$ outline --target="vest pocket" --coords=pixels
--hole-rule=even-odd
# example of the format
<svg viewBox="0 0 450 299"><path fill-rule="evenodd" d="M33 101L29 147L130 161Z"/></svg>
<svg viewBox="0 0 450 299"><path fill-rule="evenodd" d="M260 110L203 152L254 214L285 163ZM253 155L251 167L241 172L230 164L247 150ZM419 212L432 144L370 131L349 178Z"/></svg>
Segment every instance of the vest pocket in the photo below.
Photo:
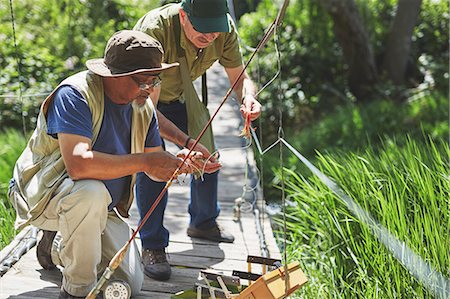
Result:
<svg viewBox="0 0 450 299"><path fill-rule="evenodd" d="M67 175L67 173L65 170L65 166L62 157L61 158L54 162L54 164L48 168L48 170L42 175L42 179L46 187L50 188L51 187L57 182L61 180L63 177Z"/></svg>
<svg viewBox="0 0 450 299"><path fill-rule="evenodd" d="M18 170L19 176L14 179L18 180L18 184L19 186L23 186L29 182L41 169L41 166L44 160L40 160L40 161L32 163L32 162L21 169L19 165Z"/></svg>

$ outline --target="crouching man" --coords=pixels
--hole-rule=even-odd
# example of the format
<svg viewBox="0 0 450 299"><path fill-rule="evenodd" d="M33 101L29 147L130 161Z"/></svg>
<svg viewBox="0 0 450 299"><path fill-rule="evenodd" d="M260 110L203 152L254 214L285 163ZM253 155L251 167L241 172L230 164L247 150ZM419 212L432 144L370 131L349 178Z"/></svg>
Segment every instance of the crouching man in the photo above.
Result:
<svg viewBox="0 0 450 299"><path fill-rule="evenodd" d="M148 95L160 84L160 73L178 64L162 64L163 51L160 43L143 32L127 30L115 33L107 43L104 57L87 61L87 70L71 76L58 85L42 104L36 128L26 148L16 163L9 191L10 198L17 211L16 227L20 228L31 224L43 230L44 234L37 248L37 258L43 268L50 269L58 265L63 266L63 279L59 298L84 298L96 283L98 274L102 273L114 255L130 238L131 230L120 216L127 217L132 200L136 173L143 172L156 181L168 181L182 160L162 150L155 110ZM133 242L124 260L114 274L115 278L123 280L130 285L133 295L139 293L143 282L143 271L139 251ZM182 166L181 173L191 173L190 166ZM208 170L220 167L209 164ZM57 231L59 243L54 241Z"/></svg>

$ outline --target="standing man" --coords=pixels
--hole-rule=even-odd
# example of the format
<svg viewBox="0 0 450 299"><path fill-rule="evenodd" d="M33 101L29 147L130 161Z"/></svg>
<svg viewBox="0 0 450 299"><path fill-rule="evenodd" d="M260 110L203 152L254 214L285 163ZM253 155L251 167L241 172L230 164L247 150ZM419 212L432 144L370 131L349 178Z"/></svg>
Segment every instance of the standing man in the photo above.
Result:
<svg viewBox="0 0 450 299"><path fill-rule="evenodd" d="M16 227L21 228L29 223L45 231L37 247L37 257L40 264L45 270L60 265L64 267L62 285L59 298L84 298L97 282L97 274L103 272L114 255L130 238L131 230L118 214L126 218L133 198L133 188L137 171L141 172L157 181L167 181L180 164L180 159L162 150L157 121L153 105L148 96L160 82L159 74L178 65L162 63L163 50L159 42L141 31L124 30L113 35L106 46L104 58L87 60L88 71L78 73L64 80L46 99L42 104L36 128L26 148L16 163L9 190L9 196L17 212ZM144 276L139 252L134 241L125 258L114 274L116 278L122 279L129 284L133 295L140 292ZM189 167L185 166L180 171L190 172ZM58 231L58 245L54 239Z"/></svg>
<svg viewBox="0 0 450 299"><path fill-rule="evenodd" d="M184 0L177 4L169 4L149 12L139 20L134 29L143 31L160 41L165 51L163 61L167 63L180 62L180 68L170 70L162 74L163 84L151 93L152 100L156 101L162 137L183 147L190 148L209 117L206 107L199 99L192 83L217 61L223 66L230 82L234 83L244 67L235 26L229 14L226 0ZM234 237L219 227L216 221L220 211L217 198L218 172L204 175L203 180L193 178L191 184L191 196L189 205L190 223L187 232L188 236L207 239L219 242L234 242ZM168 245L169 232L163 225L163 216L167 201L167 194L163 201L141 231L144 268L146 275L158 280L166 280L170 278L171 270L166 258L165 249ZM242 104L241 109L244 119L248 114L253 121L260 115L261 105L255 98L255 86L245 72L239 79L234 91ZM138 174L137 183L137 205L142 218L164 186L154 181L142 174ZM211 129L210 127L195 149L202 152L205 157L216 150ZM168 131L174 125L180 130L176 135L174 130ZM179 138L184 135L184 139Z"/></svg>

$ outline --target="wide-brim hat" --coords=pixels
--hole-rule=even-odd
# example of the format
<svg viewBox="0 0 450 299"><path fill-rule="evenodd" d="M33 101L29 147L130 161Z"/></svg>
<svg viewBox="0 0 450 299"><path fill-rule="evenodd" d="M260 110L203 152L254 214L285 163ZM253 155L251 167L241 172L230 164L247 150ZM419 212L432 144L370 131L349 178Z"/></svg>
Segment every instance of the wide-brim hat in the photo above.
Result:
<svg viewBox="0 0 450 299"><path fill-rule="evenodd" d="M228 7L227 0L182 0L181 5L182 9L186 12L195 30L202 33L223 32L230 32L231 30L230 20L228 16L229 11Z"/></svg>
<svg viewBox="0 0 450 299"><path fill-rule="evenodd" d="M109 40L105 49L105 54L103 58L90 59L86 63L87 68L91 71L103 77L115 77L126 76L145 72L156 74L168 69L180 65L177 63L170 64L162 63L162 59L164 51L161 45L157 40L143 32L132 30L122 30L114 34Z"/></svg>

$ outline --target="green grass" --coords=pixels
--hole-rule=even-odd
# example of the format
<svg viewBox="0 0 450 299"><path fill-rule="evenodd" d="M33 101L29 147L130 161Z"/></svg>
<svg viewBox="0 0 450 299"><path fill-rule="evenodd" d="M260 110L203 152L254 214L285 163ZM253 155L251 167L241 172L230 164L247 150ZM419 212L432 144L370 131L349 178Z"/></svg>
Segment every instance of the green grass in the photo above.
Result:
<svg viewBox="0 0 450 299"><path fill-rule="evenodd" d="M424 142L404 138L405 140L384 140L382 146L376 149L370 147L360 154L354 153L338 152L334 154L318 155L316 165L327 175L335 180L349 196L401 241L403 241L428 264L446 277L450 276L450 258L448 252L450 245L450 192L448 158L450 153L447 143L428 141ZM287 186L289 199L295 204L288 208L288 257L292 260L297 259L301 261L304 270L310 281L296 296L302 298L431 298L432 294L414 278L372 234L368 227L351 214L343 202L315 177L304 178L297 173L291 172ZM279 241L283 236L278 233Z"/></svg>
<svg viewBox="0 0 450 299"><path fill-rule="evenodd" d="M399 103L382 99L360 106L354 104L336 107L335 111L323 117L309 126L300 130L289 128L285 130L286 139L306 157L314 162L316 150L322 153L341 150L352 151L364 150L368 146L378 147L385 136L391 137L396 136L402 136L406 133L416 140L423 139L425 134L435 140L447 139L449 135L448 116L449 106L447 94L443 94L436 91L426 91L403 103ZM266 200L270 201L276 198L280 198L280 193L273 188L273 183L279 182L274 176L274 168L279 168L280 163L278 150L274 149L264 155L264 189ZM289 168L296 169L309 177L309 173L304 171L305 167L298 165L296 157L286 151L285 157L291 156L293 158L285 158L285 165L289 165ZM274 141L274 137L265 140ZM264 148L270 144L264 143ZM398 142L405 141L401 138Z"/></svg>
<svg viewBox="0 0 450 299"><path fill-rule="evenodd" d="M14 226L15 212L7 198L7 190L9 181L12 176L12 172L16 161L26 145L26 141L22 134L19 131L9 130L0 134L0 237L0 249L4 248L12 239L15 233Z"/></svg>

